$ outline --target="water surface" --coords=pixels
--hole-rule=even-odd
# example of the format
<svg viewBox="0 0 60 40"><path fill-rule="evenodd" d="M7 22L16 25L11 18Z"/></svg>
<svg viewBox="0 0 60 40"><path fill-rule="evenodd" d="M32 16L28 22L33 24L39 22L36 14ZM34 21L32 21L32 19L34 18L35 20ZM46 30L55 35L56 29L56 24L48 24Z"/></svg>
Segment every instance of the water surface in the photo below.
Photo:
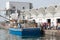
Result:
<svg viewBox="0 0 60 40"><path fill-rule="evenodd" d="M0 40L59 40L60 38L60 37L56 36L58 37L51 35L45 35L44 37L40 37L32 38L23 38L19 36L9 34L9 31L4 29L0 29Z"/></svg>

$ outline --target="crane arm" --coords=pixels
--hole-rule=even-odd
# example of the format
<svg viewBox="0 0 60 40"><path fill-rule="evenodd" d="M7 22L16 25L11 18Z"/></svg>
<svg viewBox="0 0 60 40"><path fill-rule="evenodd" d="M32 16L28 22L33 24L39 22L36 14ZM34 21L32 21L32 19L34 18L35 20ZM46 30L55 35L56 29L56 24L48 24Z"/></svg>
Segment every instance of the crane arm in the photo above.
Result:
<svg viewBox="0 0 60 40"><path fill-rule="evenodd" d="M1 15L0 16L1 17L2 17L8 20L11 20Z"/></svg>

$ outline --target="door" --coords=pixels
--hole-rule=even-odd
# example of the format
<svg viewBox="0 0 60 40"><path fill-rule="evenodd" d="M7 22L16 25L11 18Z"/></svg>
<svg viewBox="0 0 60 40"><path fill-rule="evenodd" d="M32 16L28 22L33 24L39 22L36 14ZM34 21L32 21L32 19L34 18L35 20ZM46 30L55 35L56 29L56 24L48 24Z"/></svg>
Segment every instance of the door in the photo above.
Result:
<svg viewBox="0 0 60 40"><path fill-rule="evenodd" d="M60 19L57 19L57 23L60 23Z"/></svg>
<svg viewBox="0 0 60 40"><path fill-rule="evenodd" d="M51 24L51 19L47 19L47 23L48 23L50 27Z"/></svg>
<svg viewBox="0 0 60 40"><path fill-rule="evenodd" d="M57 19L57 28L60 29L60 19Z"/></svg>

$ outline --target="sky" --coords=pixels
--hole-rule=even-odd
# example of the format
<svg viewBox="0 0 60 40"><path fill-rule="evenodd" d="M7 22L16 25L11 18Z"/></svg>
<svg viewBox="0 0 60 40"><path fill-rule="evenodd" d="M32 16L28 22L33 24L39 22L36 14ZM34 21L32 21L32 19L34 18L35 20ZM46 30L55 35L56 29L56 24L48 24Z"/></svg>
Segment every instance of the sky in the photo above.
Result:
<svg viewBox="0 0 60 40"><path fill-rule="evenodd" d="M4 0L0 0L0 8L5 8L6 4L7 1L12 1L23 2L31 2L33 4L33 8L35 8L46 7L52 5L60 5L60 0Z"/></svg>

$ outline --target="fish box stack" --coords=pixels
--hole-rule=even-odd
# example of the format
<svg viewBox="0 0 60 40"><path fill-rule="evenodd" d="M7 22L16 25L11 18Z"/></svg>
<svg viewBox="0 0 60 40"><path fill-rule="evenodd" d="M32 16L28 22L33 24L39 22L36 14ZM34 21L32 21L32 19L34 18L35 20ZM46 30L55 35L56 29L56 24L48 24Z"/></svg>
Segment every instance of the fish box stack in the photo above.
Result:
<svg viewBox="0 0 60 40"><path fill-rule="evenodd" d="M10 27L13 28L17 28L17 21L15 20L10 20Z"/></svg>
<svg viewBox="0 0 60 40"><path fill-rule="evenodd" d="M18 22L22 23L20 24L27 23L27 20L21 20Z"/></svg>
<svg viewBox="0 0 60 40"><path fill-rule="evenodd" d="M34 23L30 24L26 23L21 25L23 26L21 27L26 28L36 28L37 27L37 23Z"/></svg>
<svg viewBox="0 0 60 40"><path fill-rule="evenodd" d="M33 21L25 20L20 20L20 23L24 23L22 25L23 28L36 28L37 27L37 23Z"/></svg>

